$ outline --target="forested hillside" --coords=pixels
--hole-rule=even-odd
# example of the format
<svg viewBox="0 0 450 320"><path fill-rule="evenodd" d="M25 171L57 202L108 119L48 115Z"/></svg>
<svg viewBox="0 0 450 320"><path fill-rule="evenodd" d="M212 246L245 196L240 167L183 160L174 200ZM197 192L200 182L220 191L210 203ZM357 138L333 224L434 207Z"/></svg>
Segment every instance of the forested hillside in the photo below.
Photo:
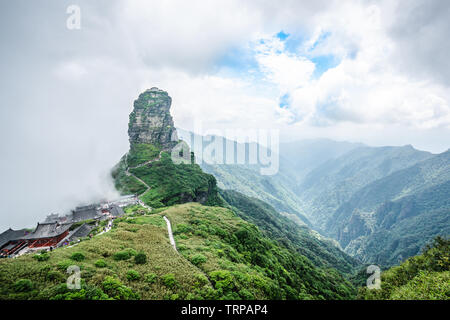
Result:
<svg viewBox="0 0 450 320"><path fill-rule="evenodd" d="M269 237L285 247L294 250L310 259L314 265L322 267L330 267L334 268L348 276L352 274L359 265L357 261L346 254L337 247L331 240L323 238L316 232L305 226L300 226L289 219L280 215L275 209L268 204L258 199L248 197L238 192L231 190L220 190L220 194L238 216L258 226L261 231Z"/></svg>
<svg viewBox="0 0 450 320"><path fill-rule="evenodd" d="M215 136L207 138L182 129L178 129L180 137L189 144L195 154L202 154L210 143L217 139L221 141L224 146L233 145L233 149L235 153L242 152L243 160L241 164L233 163L224 163L228 152L231 150L223 150L223 154L220 158L221 163L214 163L215 158L206 153L201 157L197 157L199 164L204 171L212 175L216 178L218 186L222 189L229 190L235 190L248 196L256 198L268 203L278 211L297 215L304 224L311 226L311 224L301 211L301 201L297 196L294 190L297 183L295 177L296 175L288 160L283 156L274 154L273 157L279 157L279 172L274 175L260 175L261 164L249 164L249 156L250 150L267 153L267 149L255 143L239 143L220 137ZM235 155L235 160L237 163L237 155Z"/></svg>
<svg viewBox="0 0 450 320"><path fill-rule="evenodd" d="M411 167L398 171L363 188L337 210L327 226L329 234L337 238L346 251L366 262L392 265L412 255L417 254L426 242L438 235L449 235L450 228L450 150L441 154L436 155Z"/></svg>
<svg viewBox="0 0 450 320"><path fill-rule="evenodd" d="M379 300L383 300L387 299L392 300L446 300L450 299L450 241L442 238L436 238L433 243L425 248L424 252L420 255L412 257L407 260L400 265L381 273L381 289L369 289L366 287L360 287L358 295L358 299Z"/></svg>
<svg viewBox="0 0 450 320"><path fill-rule="evenodd" d="M315 227L325 230L327 223L334 223L333 213L337 208L351 198L359 189L376 180L384 177L398 170L406 168L431 156L429 153L416 150L410 146L403 147L360 147L352 150L336 159L330 160L313 170L306 176L298 187L297 192L302 201L303 211L311 221Z"/></svg>
<svg viewBox="0 0 450 320"><path fill-rule="evenodd" d="M449 180L448 167L450 163L448 152L437 155L417 150L410 146L398 147L369 147L355 144L322 140L315 140L284 144L280 148L280 172L274 176L261 176L257 166L243 165L201 165L205 170L215 175L221 188L236 190L248 196L265 201L284 215L292 218L294 213L303 222L326 236L337 240L347 253L365 263L376 263L382 265L394 265L419 252L426 242L436 235L449 235Z"/></svg>

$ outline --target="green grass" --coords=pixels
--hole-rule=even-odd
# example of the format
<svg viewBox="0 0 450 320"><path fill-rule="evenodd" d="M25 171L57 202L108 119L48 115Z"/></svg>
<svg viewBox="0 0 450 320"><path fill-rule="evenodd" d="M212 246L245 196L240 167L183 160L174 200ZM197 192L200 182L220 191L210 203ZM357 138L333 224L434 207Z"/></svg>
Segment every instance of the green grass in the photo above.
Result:
<svg viewBox="0 0 450 320"><path fill-rule="evenodd" d="M351 298L354 291L350 283L343 279L335 270L315 268L308 259L290 250L281 247L267 238L253 225L239 218L230 210L219 207L207 207L194 204L186 204L169 207L164 213L172 223L177 247L180 253L199 268L214 286L218 298L233 299L334 299Z"/></svg>
<svg viewBox="0 0 450 320"><path fill-rule="evenodd" d="M126 175L127 163L124 156L119 163L115 167L112 171L111 174L114 180L116 190L119 190L122 195L135 194L142 194L148 188L135 178L131 176Z"/></svg>
<svg viewBox="0 0 450 320"><path fill-rule="evenodd" d="M151 144L147 144L143 143L137 144L135 143L130 145L130 150L127 157L127 163L128 167L134 167L138 165L157 158L160 152L160 148L157 147Z"/></svg>
<svg viewBox="0 0 450 320"><path fill-rule="evenodd" d="M208 205L222 205L223 203L219 195L214 176L204 173L197 164L174 164L171 159L171 156L166 152L161 153L161 159L138 168L128 170L152 188L146 192L147 187L132 176L126 176L126 169L156 158L157 158L160 152L159 148L149 144L133 144L127 157L123 157L119 163L112 171L112 176L115 182L115 187L123 194L138 194L144 203L153 208L159 208L171 205L195 201Z"/></svg>
<svg viewBox="0 0 450 320"><path fill-rule="evenodd" d="M0 264L0 299L259 299L339 299L352 297L352 286L334 271L315 268L306 258L279 246L261 234L257 228L239 218L231 211L225 208L203 206L196 203L171 206L162 212L172 221L179 254L171 247L162 214L139 215L117 219L112 230L70 248L58 248L49 253L50 258L46 261L36 261L30 254L14 259L1 259ZM82 289L77 291L68 290L65 286L67 267L77 265L81 268ZM148 258L145 264L138 264L133 257L142 252ZM81 261L70 260L80 252L85 258ZM118 253L127 259L115 259ZM26 280L15 284L20 279Z"/></svg>
<svg viewBox="0 0 450 320"><path fill-rule="evenodd" d="M122 291L128 288L142 299L168 299L174 294L178 294L180 298L186 298L187 294L195 286L195 276L199 271L195 266L174 251L169 242L166 227L159 227L149 223L135 224L120 222L118 226L109 232L80 243L72 248L58 248L49 253L50 258L46 261L38 262L30 254L14 259L0 259L0 299L48 299L55 298L58 292L66 292L61 288L69 275L65 272L70 265L78 265L81 269L82 288L88 293L100 290L106 293L109 286L104 286L107 276L118 280L125 288L119 287L118 291ZM147 264L135 264L133 259L115 261L113 257L118 252L126 251L128 249L145 253L148 258ZM129 270L135 270L141 275L155 274L156 276L153 282L145 281L144 276L138 281L128 281L127 274ZM32 291L22 292L17 292L14 286L17 279L29 279L33 285ZM173 274L179 283L178 287L171 289L166 287L160 278L167 274ZM70 260L72 254L81 251L86 258L80 262ZM103 296L99 294L84 294L83 298L114 298L111 296ZM98 268L95 263L101 259L106 263L106 267ZM60 275L59 280L53 275L53 280L46 276L50 273L56 273Z"/></svg>
<svg viewBox="0 0 450 320"><path fill-rule="evenodd" d="M400 265L391 268L381 274L381 288L369 290L366 286L359 289L358 298L370 300L378 299L395 300L417 300L450 299L450 240L437 237L432 245L427 247L421 255L415 256L408 259Z"/></svg>
<svg viewBox="0 0 450 320"><path fill-rule="evenodd" d="M222 202L218 194L215 178L211 175L204 173L198 165L194 164L174 164L171 159L169 153L163 152L160 161L153 162L149 166L145 166L129 170L152 188L148 192L141 196L141 200L148 205L156 208L194 201L203 203L207 205L220 205Z"/></svg>

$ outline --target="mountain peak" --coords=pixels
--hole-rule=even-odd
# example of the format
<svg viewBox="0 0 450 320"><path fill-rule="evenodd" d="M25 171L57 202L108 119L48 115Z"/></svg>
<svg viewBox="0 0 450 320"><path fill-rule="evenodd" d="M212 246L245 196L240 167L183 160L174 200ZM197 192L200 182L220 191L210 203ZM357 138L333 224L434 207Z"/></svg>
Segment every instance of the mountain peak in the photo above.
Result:
<svg viewBox="0 0 450 320"><path fill-rule="evenodd" d="M170 109L172 100L167 92L156 87L144 91L134 102L134 106L129 118L129 128L128 130L130 145L143 143L148 144L152 144L164 150L170 150L178 142L178 138L172 117L170 113Z"/></svg>

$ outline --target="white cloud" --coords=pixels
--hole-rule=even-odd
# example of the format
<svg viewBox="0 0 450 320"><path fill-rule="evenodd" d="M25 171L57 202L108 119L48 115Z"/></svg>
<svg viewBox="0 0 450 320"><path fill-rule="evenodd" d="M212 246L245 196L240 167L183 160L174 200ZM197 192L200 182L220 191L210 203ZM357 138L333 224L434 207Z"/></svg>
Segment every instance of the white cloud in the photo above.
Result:
<svg viewBox="0 0 450 320"><path fill-rule="evenodd" d="M55 70L55 75L59 78L63 80L79 80L84 76L86 76L88 72L84 66L78 62L74 61L70 61L60 64Z"/></svg>
<svg viewBox="0 0 450 320"><path fill-rule="evenodd" d="M254 10L243 2L235 0L221 1L181 1L121 1L117 9L117 28L121 30L128 40L127 43L135 49L136 55L150 67L166 67L171 66L195 72L205 71L223 54L231 47L244 44L253 33L261 28L263 22L259 10Z"/></svg>
<svg viewBox="0 0 450 320"><path fill-rule="evenodd" d="M184 129L193 130L196 122L201 123L204 129L244 128L253 127L253 128L270 127L269 119L274 119L277 105L276 98L270 91L257 86L253 83L243 79L204 74L200 75L193 75L187 72L170 69L163 70L149 70L141 75L144 84L143 88L156 85L167 90L172 98L172 109L175 125Z"/></svg>
<svg viewBox="0 0 450 320"><path fill-rule="evenodd" d="M286 52L283 42L275 37L273 38L267 38L262 40L262 43L256 46L256 59L262 71L266 74L266 79L274 83L279 86L281 91L285 92L308 84L315 69L315 64L305 57Z"/></svg>
<svg viewBox="0 0 450 320"><path fill-rule="evenodd" d="M449 89L432 79L417 80L402 73L396 68L397 60L395 44L386 32L381 20L382 8L372 5L367 7L348 3L339 7L338 11L319 13L316 18L316 29L311 39L300 48L299 54L314 56L333 54L341 57L342 61L339 65L327 71L317 80L310 77L311 73L296 75L294 64L272 64L268 74L290 74L286 71L292 69L292 81L304 84L298 88L291 88L292 105L290 110L292 114L289 120L294 118L307 125L332 126L339 122L376 123L388 126L395 124L407 125L421 129L426 129L442 126L450 127ZM281 86L285 86L285 79L273 77Z"/></svg>

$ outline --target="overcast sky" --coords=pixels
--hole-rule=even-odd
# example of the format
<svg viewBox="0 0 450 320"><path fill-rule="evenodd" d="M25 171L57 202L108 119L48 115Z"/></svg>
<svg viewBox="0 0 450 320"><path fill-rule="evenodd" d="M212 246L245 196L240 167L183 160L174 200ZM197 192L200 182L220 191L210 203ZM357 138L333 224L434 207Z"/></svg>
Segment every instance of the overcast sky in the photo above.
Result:
<svg viewBox="0 0 450 320"><path fill-rule="evenodd" d="M329 1L173 1L52 1L0 0L0 149L2 153L0 160L0 228L31 226L50 212L63 212L80 203L87 203L104 196L113 197L115 192L108 177L109 170L128 149L127 124L133 101L141 91L154 86L167 90L173 99L172 112L176 127L194 130L194 119L201 121L204 129L252 128L281 129L281 139L290 140L319 137L362 142L371 145L412 145L419 149L442 153L450 147L450 41L450 0ZM66 23L70 15L66 11L70 5L78 5L81 11L81 29L69 30Z"/></svg>

